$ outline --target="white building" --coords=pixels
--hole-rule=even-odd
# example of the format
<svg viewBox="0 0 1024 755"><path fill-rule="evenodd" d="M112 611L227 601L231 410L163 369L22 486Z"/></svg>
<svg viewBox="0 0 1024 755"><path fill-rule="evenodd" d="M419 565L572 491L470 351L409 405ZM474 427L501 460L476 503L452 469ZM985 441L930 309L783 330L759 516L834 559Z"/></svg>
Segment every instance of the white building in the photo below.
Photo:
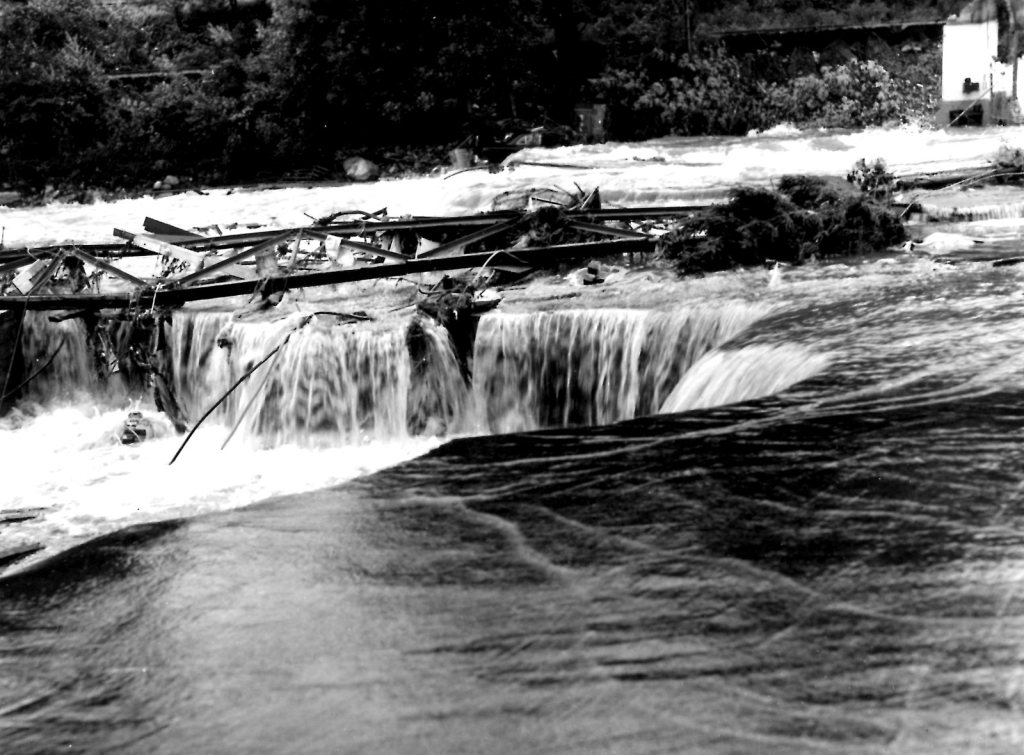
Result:
<svg viewBox="0 0 1024 755"><path fill-rule="evenodd" d="M957 14L949 18L943 28L941 103L937 117L939 125L985 125L1021 122L1021 111L1017 104L1022 85L1018 76L1018 66L1024 46L1020 42L1021 23L1024 19L1024 0L974 0Z"/></svg>

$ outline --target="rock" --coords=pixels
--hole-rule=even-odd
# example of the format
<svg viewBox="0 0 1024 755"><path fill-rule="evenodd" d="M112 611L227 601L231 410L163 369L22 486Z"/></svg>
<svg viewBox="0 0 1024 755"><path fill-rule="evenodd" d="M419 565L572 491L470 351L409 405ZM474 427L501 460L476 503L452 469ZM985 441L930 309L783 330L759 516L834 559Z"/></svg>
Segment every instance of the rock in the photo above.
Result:
<svg viewBox="0 0 1024 755"><path fill-rule="evenodd" d="M164 188L174 188L180 185L181 181L178 177L172 174L168 174L163 180Z"/></svg>
<svg viewBox="0 0 1024 755"><path fill-rule="evenodd" d="M588 265L585 272L582 277L582 283L585 285L593 285L603 283L605 279L606 272L602 269L602 265L597 260L592 260Z"/></svg>
<svg viewBox="0 0 1024 755"><path fill-rule="evenodd" d="M380 167L371 161L361 157L352 157L343 160L343 168L347 177L355 181L373 181L380 177Z"/></svg>

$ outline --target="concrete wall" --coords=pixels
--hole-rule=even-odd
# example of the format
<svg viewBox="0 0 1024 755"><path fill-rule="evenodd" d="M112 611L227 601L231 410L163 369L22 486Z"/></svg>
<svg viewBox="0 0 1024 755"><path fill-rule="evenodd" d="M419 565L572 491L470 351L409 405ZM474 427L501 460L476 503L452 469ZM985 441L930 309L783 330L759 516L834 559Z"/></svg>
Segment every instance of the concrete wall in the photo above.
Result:
<svg viewBox="0 0 1024 755"><path fill-rule="evenodd" d="M986 22L965 24L959 23L946 24L943 31L941 100L948 101L971 100L977 97L990 87L993 65L998 66L994 61L997 48L997 24L994 19ZM973 94L963 93L963 82L967 78L980 84L979 91Z"/></svg>
<svg viewBox="0 0 1024 755"><path fill-rule="evenodd" d="M943 31L941 102L937 118L938 125L945 126L962 111L971 108L976 110L971 118L965 117L957 121L960 125L976 124L985 125L1010 122L1019 119L1019 113L1014 107L1013 98L1024 93L1024 66L1019 65L1017 93L1013 92L1013 66L996 61L998 46L998 24L995 18L973 22L953 21L945 25ZM976 91L964 92L965 82L968 78L977 85Z"/></svg>

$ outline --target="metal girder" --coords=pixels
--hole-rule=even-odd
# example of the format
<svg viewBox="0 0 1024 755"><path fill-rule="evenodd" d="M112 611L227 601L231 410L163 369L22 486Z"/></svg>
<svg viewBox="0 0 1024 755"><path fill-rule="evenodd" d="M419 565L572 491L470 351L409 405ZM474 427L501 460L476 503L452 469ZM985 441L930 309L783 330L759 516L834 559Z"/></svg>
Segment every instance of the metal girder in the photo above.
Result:
<svg viewBox="0 0 1024 755"><path fill-rule="evenodd" d="M256 281L241 281L157 290L151 288L138 292L114 294L42 295L0 297L0 309L52 310L67 309L93 310L133 306L178 306L190 302L237 296L248 296L258 292L267 294L286 290L430 272L514 265L536 265L567 259L653 251L656 241L650 238L637 238L485 252L457 256L414 259L404 263L378 265L273 277Z"/></svg>

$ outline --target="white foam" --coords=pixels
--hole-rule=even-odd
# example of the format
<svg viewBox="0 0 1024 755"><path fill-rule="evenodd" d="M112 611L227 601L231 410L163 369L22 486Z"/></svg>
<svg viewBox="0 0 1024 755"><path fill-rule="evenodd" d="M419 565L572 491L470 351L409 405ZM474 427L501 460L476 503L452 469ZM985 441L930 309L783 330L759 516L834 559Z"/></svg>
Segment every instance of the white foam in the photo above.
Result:
<svg viewBox="0 0 1024 755"><path fill-rule="evenodd" d="M478 171L350 185L246 191L218 189L160 197L151 196L87 205L57 203L37 208L0 207L0 221L7 246L39 245L68 240L99 243L113 240L114 227L139 232L147 215L186 228L214 226L294 227L308 224L311 218L342 210L375 211L386 206L390 215L446 215L486 211L500 192L534 186L600 188L605 205L671 205L725 190L738 182L766 182L786 172L844 176L857 160L882 158L895 173L962 169L987 164L1004 144L1024 143L1024 127L1012 127L934 131L909 128L873 129L852 133L773 131L751 137L676 137L634 144L579 145L554 149L531 148L515 154L512 162L544 164L507 168L497 173Z"/></svg>

